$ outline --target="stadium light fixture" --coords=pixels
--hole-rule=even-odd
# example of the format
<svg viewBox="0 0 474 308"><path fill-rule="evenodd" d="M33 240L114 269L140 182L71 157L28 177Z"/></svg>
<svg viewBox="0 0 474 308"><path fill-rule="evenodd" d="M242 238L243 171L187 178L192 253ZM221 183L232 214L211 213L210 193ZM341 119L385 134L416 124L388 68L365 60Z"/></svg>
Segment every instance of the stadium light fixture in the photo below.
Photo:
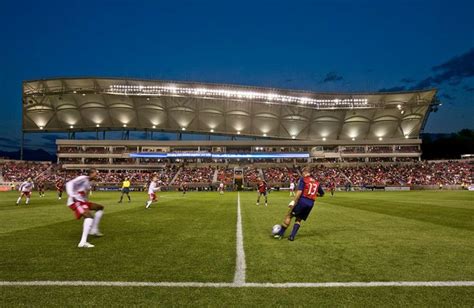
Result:
<svg viewBox="0 0 474 308"><path fill-rule="evenodd" d="M70 125L70 129L73 129L75 127L72 125Z"/></svg>
<svg viewBox="0 0 474 308"><path fill-rule="evenodd" d="M399 109L403 108L402 107L401 104L398 104L397 107Z"/></svg>
<svg viewBox="0 0 474 308"><path fill-rule="evenodd" d="M82 93L82 96L86 96L86 94L84 93Z"/></svg>
<svg viewBox="0 0 474 308"><path fill-rule="evenodd" d="M131 85L110 85L106 92L111 94L122 95L154 95L158 96L165 95L181 95L214 98L220 98L260 100L266 103L274 102L293 103L304 105L312 105L322 109L327 108L366 108L368 104L368 98L351 98L353 97L343 98L327 99L275 94L276 93L269 93L245 90L227 89L194 88L170 86L153 86Z"/></svg>
<svg viewBox="0 0 474 308"><path fill-rule="evenodd" d="M405 112L404 110L401 110L401 111L402 116Z"/></svg>
<svg viewBox="0 0 474 308"><path fill-rule="evenodd" d="M384 139L381 137L379 137L378 140L381 141Z"/></svg>
<svg viewBox="0 0 474 308"><path fill-rule="evenodd" d="M240 131L237 131L237 134L240 135Z"/></svg>
<svg viewBox="0 0 474 308"><path fill-rule="evenodd" d="M78 92L75 90L72 92L75 94Z"/></svg>
<svg viewBox="0 0 474 308"><path fill-rule="evenodd" d="M355 141L355 137L352 137L352 141Z"/></svg>
<svg viewBox="0 0 474 308"><path fill-rule="evenodd" d="M45 128L43 126L39 126L39 129L42 130Z"/></svg>
<svg viewBox="0 0 474 308"><path fill-rule="evenodd" d="M148 96L147 101L150 101L150 98Z"/></svg>
<svg viewBox="0 0 474 308"><path fill-rule="evenodd" d="M296 137L297 136L292 136L292 139L295 139Z"/></svg>
<svg viewBox="0 0 474 308"><path fill-rule="evenodd" d="M214 131L214 129L210 129L210 132L213 133Z"/></svg>
<svg viewBox="0 0 474 308"><path fill-rule="evenodd" d="M265 133L264 132L263 137L267 137L267 134Z"/></svg>
<svg viewBox="0 0 474 308"><path fill-rule="evenodd" d="M181 130L184 131L187 129L184 127L183 126Z"/></svg>
<svg viewBox="0 0 474 308"><path fill-rule="evenodd" d="M100 125L98 124L96 124L96 127L100 127Z"/></svg>
<svg viewBox="0 0 474 308"><path fill-rule="evenodd" d="M155 129L156 127L156 125L153 125L152 128Z"/></svg>
<svg viewBox="0 0 474 308"><path fill-rule="evenodd" d="M405 135L405 137L404 135L405 139L409 139L409 135Z"/></svg>
<svg viewBox="0 0 474 308"><path fill-rule="evenodd" d="M127 124L123 124L123 127L127 127Z"/></svg>
<svg viewBox="0 0 474 308"><path fill-rule="evenodd" d="M323 137L322 140L325 141L326 141L326 137Z"/></svg>

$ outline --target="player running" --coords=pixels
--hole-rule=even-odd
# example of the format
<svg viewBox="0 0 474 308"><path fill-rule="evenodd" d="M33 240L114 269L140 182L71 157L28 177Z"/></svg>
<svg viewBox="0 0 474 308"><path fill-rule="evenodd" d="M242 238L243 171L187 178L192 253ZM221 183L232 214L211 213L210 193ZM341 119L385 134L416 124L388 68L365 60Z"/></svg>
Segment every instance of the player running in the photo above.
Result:
<svg viewBox="0 0 474 308"><path fill-rule="evenodd" d="M90 181L95 179L98 174L97 169L90 169L87 175L79 176L72 180L66 183L66 190L68 197L67 206L74 212L77 219L84 217L83 226L83 230L80 242L78 245L79 248L92 248L95 246L87 242L88 235L93 235L100 237L104 235L99 230L99 224L102 217L104 208L102 205L94 203L88 201L88 192L91 188ZM95 215L92 215L91 211L95 211Z"/></svg>
<svg viewBox="0 0 474 308"><path fill-rule="evenodd" d="M157 182L158 178L157 176L154 176L148 188L148 191L149 199L146 203L146 209L148 209L151 205L152 203L157 201L157 199L156 192L160 190L160 189Z"/></svg>
<svg viewBox="0 0 474 308"><path fill-rule="evenodd" d="M59 179L58 181L57 179L55 186L57 191L58 199L59 200L63 199L62 198L62 196L64 189L64 184L63 180Z"/></svg>
<svg viewBox="0 0 474 308"><path fill-rule="evenodd" d="M333 195L334 197L335 189L336 186L334 182L330 182L329 185L329 189L332 197Z"/></svg>
<svg viewBox="0 0 474 308"><path fill-rule="evenodd" d="M293 217L295 217L295 221L292 232L288 239L293 242L300 227L302 221L307 219L312 209L317 196L323 196L324 192L318 181L314 179L310 172L310 167L305 167L302 171L303 176L299 181L299 182L295 198L289 205L290 209L284 219L280 232L273 237L280 239L282 238L286 230L289 226Z"/></svg>
<svg viewBox="0 0 474 308"><path fill-rule="evenodd" d="M37 188L38 188L38 192L40 197L44 197L45 195L45 186L43 181L41 179L38 183Z"/></svg>
<svg viewBox="0 0 474 308"><path fill-rule="evenodd" d="M124 194L126 194L128 199L129 204L131 201L130 194L129 196L130 188L130 181L128 177L126 177L122 183L121 194L120 199L118 202L118 203L122 203L123 198Z"/></svg>
<svg viewBox="0 0 474 308"><path fill-rule="evenodd" d="M289 186L290 193L290 197L294 197L295 195L295 184L293 180L293 178L290 183L290 188Z"/></svg>
<svg viewBox="0 0 474 308"><path fill-rule="evenodd" d="M221 195L225 194L224 193L224 184L222 181L219 185L218 190Z"/></svg>
<svg viewBox="0 0 474 308"><path fill-rule="evenodd" d="M34 186L33 182L31 178L28 178L27 181L23 182L19 187L20 195L18 199L17 200L16 205L19 205L21 201L21 200L24 196L26 200L25 203L27 205L29 204L31 193L34 187Z"/></svg>
<svg viewBox="0 0 474 308"><path fill-rule="evenodd" d="M260 198L263 195L265 199L265 206L267 206L268 205L267 200L267 189L268 191L267 183L260 177L258 177L257 180L258 184L257 185L258 192L258 196L257 200L256 205L259 206Z"/></svg>

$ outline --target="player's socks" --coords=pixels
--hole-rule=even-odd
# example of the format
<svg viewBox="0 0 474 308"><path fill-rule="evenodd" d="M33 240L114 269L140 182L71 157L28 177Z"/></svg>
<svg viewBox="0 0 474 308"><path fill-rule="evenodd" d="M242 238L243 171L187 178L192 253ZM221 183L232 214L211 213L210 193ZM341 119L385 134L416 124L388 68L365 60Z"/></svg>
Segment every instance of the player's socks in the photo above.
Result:
<svg viewBox="0 0 474 308"><path fill-rule="evenodd" d="M287 228L287 227L282 226L280 232L278 234L281 238L284 234Z"/></svg>
<svg viewBox="0 0 474 308"><path fill-rule="evenodd" d="M295 237L300 227L300 224L296 223L295 223L292 230L291 234L289 238L289 240L294 240Z"/></svg>
<svg viewBox="0 0 474 308"><path fill-rule="evenodd" d="M20 196L17 200L16 204L18 205L21 201L21 197Z"/></svg>
<svg viewBox="0 0 474 308"><path fill-rule="evenodd" d="M146 206L146 208L149 208L152 202L153 201L147 201Z"/></svg>
<svg viewBox="0 0 474 308"><path fill-rule="evenodd" d="M103 210L98 210L100 211L96 211L93 221L93 223L91 229L90 234L98 235L102 233L99 232L99 224L101 219L103 215Z"/></svg>
<svg viewBox="0 0 474 308"><path fill-rule="evenodd" d="M87 244L87 238L92 225L94 220L93 218L85 218L83 224L83 230L81 240L79 244L80 245L84 245L86 242Z"/></svg>
<svg viewBox="0 0 474 308"><path fill-rule="evenodd" d="M26 198L26 202L25 202L28 206L30 199L31 198Z"/></svg>

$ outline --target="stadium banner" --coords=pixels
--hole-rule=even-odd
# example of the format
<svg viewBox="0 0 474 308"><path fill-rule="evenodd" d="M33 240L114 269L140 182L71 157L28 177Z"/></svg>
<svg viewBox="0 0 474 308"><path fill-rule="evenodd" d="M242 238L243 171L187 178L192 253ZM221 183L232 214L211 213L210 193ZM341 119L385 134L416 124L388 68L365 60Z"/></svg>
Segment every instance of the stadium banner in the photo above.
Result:
<svg viewBox="0 0 474 308"><path fill-rule="evenodd" d="M401 186L387 186L386 188L385 186L385 191L409 191L410 189L410 187L405 186L399 187Z"/></svg>
<svg viewBox="0 0 474 308"><path fill-rule="evenodd" d="M203 158L226 159L264 159L287 158L309 158L309 153L291 153L287 152L277 153L221 153L199 152L180 152L158 153L143 152L141 153L129 153L130 158L158 158L162 159L167 158Z"/></svg>

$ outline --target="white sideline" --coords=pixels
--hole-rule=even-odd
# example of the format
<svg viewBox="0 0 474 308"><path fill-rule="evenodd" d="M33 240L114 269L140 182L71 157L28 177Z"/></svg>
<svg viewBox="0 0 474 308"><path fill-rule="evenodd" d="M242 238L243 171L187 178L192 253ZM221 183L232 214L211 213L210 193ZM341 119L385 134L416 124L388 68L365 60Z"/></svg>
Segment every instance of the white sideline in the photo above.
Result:
<svg viewBox="0 0 474 308"><path fill-rule="evenodd" d="M246 272L246 267L245 254L243 242L243 237L242 222L241 211L240 194L238 191L237 200L237 217L236 240L236 266L233 283L240 286L245 284Z"/></svg>
<svg viewBox="0 0 474 308"><path fill-rule="evenodd" d="M199 282L146 282L96 281L0 281L0 287L3 286L93 286L116 287L180 287L203 288L343 288L366 287L474 287L474 281L402 281L380 282L332 282L310 283L249 283Z"/></svg>

